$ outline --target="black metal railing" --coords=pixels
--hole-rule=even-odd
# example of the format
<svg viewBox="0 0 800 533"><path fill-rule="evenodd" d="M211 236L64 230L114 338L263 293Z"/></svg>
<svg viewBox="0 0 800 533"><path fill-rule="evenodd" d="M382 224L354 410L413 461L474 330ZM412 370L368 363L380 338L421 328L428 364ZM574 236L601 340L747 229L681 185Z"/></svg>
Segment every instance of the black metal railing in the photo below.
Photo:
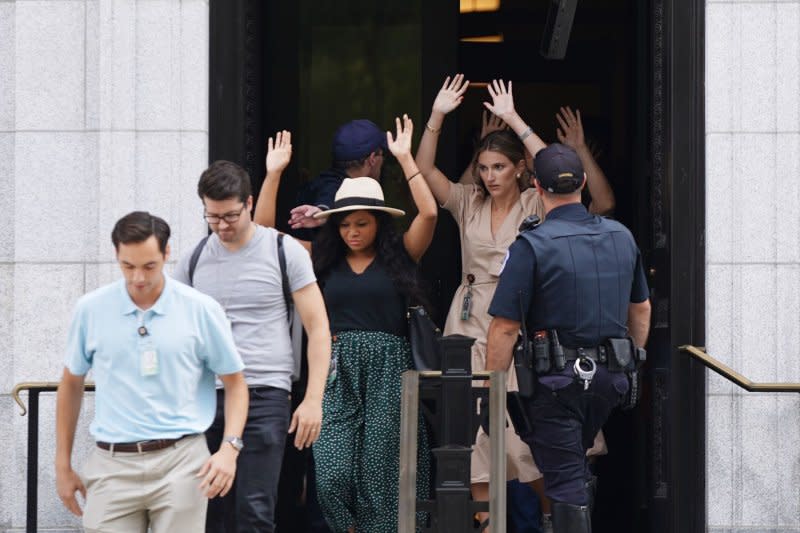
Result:
<svg viewBox="0 0 800 533"><path fill-rule="evenodd" d="M39 397L41 393L55 392L58 386L57 382L22 382L13 387L12 396L21 409L21 416L28 415L28 444L26 490L26 533L35 533L37 529L38 483L39 407ZM706 353L703 348L690 345L681 345L678 349L692 357L710 370L749 392L789 392L800 393L800 383L792 382L756 383ZM407 376L404 386L404 407L414 413L404 421L405 430L410 434L416 435L416 424L411 422L417 418L416 409L420 376L423 380L441 378L441 372L415 372ZM401 494L402 503L413 509L416 505L414 493L414 478L410 476L403 483L406 494ZM492 494L490 507L503 505L505 494ZM467 379L488 379L490 374L477 372ZM497 381L497 394L504 395L504 382ZM28 403L27 408L20 395L24 391L28 391ZM91 392L95 390L94 384L86 383L85 390ZM489 404L500 407L504 402L496 401ZM415 456L415 448L412 453L408 453L407 460ZM492 431L493 435L502 435L504 431ZM492 459L505 460L504 454L498 457ZM496 416L493 420L503 420L502 416ZM494 486L505 486L501 482Z"/></svg>
<svg viewBox="0 0 800 533"><path fill-rule="evenodd" d="M440 371L406 371L403 375L401 414L400 479L398 531L404 533L419 531L442 533L464 533L486 530L484 525L477 531L473 526L473 518L476 512L488 512L491 531L501 533L506 532L506 457L505 450L506 372L472 372L471 367L471 349L474 339L458 335L451 335L440 339L442 362ZM489 399L490 455L489 502L472 501L470 494L470 464L471 450L480 420L476 412L477 400L483 397ZM430 438L436 445L431 451L436 463L435 485L432 489L432 499L417 499L416 490L417 429L420 411L424 413L431 432ZM427 514L427 524L416 524L416 512ZM473 381L488 381L490 387L473 387Z"/></svg>
<svg viewBox="0 0 800 533"><path fill-rule="evenodd" d="M39 395L44 392L55 392L58 386L57 382L25 382L15 385L12 391L12 396L21 409L21 416L28 415L28 441L26 501L26 533L36 533L38 518L37 510L38 506L38 468L39 420ZM26 407L20 396L21 391L28 391L28 406ZM85 384L85 391L95 391L94 384Z"/></svg>
<svg viewBox="0 0 800 533"><path fill-rule="evenodd" d="M786 382L760 383L754 382L706 353L704 348L690 345L681 345L678 350L688 354L707 368L711 370L749 392L791 392L800 393L800 383L790 382Z"/></svg>

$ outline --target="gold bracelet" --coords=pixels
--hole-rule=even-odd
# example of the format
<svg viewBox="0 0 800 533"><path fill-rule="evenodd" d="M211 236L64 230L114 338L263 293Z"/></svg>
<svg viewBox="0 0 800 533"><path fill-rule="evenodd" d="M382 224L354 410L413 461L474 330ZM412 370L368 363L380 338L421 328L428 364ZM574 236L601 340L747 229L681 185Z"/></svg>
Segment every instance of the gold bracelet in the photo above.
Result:
<svg viewBox="0 0 800 533"><path fill-rule="evenodd" d="M430 123L426 123L425 128L432 133L436 134L437 132L438 134L441 130L441 128L437 129L435 129L428 124Z"/></svg>
<svg viewBox="0 0 800 533"><path fill-rule="evenodd" d="M417 172L411 176L407 178L406 177L407 182L410 182L412 179L421 174L421 171L419 171Z"/></svg>

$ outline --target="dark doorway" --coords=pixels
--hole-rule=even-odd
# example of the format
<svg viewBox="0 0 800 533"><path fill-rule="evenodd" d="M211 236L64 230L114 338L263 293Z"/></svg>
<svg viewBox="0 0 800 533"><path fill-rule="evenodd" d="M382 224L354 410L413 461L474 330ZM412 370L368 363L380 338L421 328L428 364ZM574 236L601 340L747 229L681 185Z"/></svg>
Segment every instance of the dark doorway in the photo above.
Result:
<svg viewBox="0 0 800 533"><path fill-rule="evenodd" d="M546 142L556 142L556 115L561 105L580 110L587 141L612 185L616 198L615 216L635 233L644 254L648 254L649 213L637 207L647 203L649 184L648 162L652 159L647 142L651 100L649 88L651 57L650 4L620 0L583 0L578 2L566 55L563 60L546 60L538 53L550 2L502 1L498 10L461 13L458 67L470 80L487 81L499 76L513 80L515 100L519 112ZM593 532L639 532L648 530L647 473L646 444L649 418L645 408L627 412L615 412L604 428L610 454L598 458L594 465L599 485ZM483 102L488 96L485 87L479 86L469 91L459 115L459 169L471 154L470 136L478 125Z"/></svg>
<svg viewBox="0 0 800 533"><path fill-rule="evenodd" d="M486 82L496 77L513 80L518 111L548 143L555 140L555 113L564 104L581 110L586 133L598 150L598 159L616 194L615 217L632 229L649 266L654 312L644 397L637 410L615 414L605 427L610 454L596 461L600 484L595 522L596 532L704 531L704 387L702 373L678 357L675 346L681 343L703 344L702 228L703 224L702 99L703 2L699 0L579 0L565 60L544 60L538 51L550 0L461 0L424 0L374 2L369 0L276 2L211 0L211 75L210 159L229 159L242 163L252 175L256 195L264 175L265 138L281 128L293 131L294 157L280 187L277 224L281 229L302 183L330 165L330 139L337 125L353 118L369 118L388 130L394 117L406 112L414 119L418 140L436 93L447 75L463 71L472 82ZM487 90L476 83L457 112L448 117L440 140L437 164L452 179L458 178L469 160ZM443 211L433 246L423 261L423 271L431 283L439 310L445 313L460 276L458 233L450 217ZM409 205L398 166L387 165L382 179L390 203Z"/></svg>

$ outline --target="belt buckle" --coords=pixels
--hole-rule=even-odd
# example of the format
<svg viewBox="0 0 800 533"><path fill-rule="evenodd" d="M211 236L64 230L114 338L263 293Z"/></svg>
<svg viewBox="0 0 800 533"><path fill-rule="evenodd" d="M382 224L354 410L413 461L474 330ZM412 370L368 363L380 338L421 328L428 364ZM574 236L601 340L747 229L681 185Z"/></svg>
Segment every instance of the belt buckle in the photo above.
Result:
<svg viewBox="0 0 800 533"><path fill-rule="evenodd" d="M583 347L577 347L576 350L577 359L590 359L597 362L599 361L596 360L599 354L599 350L595 349Z"/></svg>

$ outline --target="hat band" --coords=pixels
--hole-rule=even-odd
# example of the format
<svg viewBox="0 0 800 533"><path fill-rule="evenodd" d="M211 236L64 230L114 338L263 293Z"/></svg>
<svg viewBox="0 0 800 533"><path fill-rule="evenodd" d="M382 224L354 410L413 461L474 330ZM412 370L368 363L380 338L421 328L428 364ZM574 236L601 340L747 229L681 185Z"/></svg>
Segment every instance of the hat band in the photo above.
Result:
<svg viewBox="0 0 800 533"><path fill-rule="evenodd" d="M386 207L384 200L374 198L362 197L348 197L334 202L333 209L335 209L352 206Z"/></svg>

